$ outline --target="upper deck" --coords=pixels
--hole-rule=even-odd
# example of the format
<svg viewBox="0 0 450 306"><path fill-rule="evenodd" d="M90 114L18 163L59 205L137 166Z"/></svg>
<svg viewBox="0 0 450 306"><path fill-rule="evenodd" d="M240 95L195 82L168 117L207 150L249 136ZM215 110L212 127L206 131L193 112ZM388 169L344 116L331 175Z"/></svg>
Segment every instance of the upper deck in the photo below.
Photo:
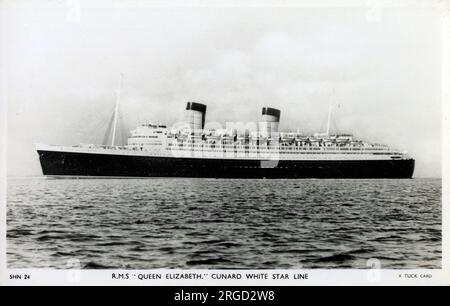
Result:
<svg viewBox="0 0 450 306"><path fill-rule="evenodd" d="M404 158L407 153L390 149L387 145L374 144L354 139L352 135L347 134L333 135L320 134L306 135L296 132L289 132L273 133L269 136L259 132L250 132L240 135L234 130L206 130L199 134L190 133L190 131L181 129L175 130L170 130L161 125L145 124L132 131L128 144L124 149L165 155L210 157L223 158L257 158L274 157L282 159L302 159L307 157L316 159L325 158L365 158L369 156L396 158Z"/></svg>
<svg viewBox="0 0 450 306"><path fill-rule="evenodd" d="M105 146L88 144L68 147L60 146L50 146L40 145L41 149L98 154L175 157L196 158L267 160L381 160L406 159L410 158L406 153L391 149L386 145L373 144L353 139L352 135L325 135L321 134L309 135L303 135L299 133L280 133L273 137L268 137L256 132L243 135L224 130L220 131L208 131L200 135L193 135L181 130L170 130L165 126L161 125L145 124L132 131L126 146Z"/></svg>

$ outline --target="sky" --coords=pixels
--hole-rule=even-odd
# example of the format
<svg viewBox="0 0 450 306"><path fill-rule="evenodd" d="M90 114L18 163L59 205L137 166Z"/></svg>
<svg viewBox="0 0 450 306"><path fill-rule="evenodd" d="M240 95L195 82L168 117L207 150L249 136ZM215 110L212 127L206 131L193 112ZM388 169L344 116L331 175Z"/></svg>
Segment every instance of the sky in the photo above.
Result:
<svg viewBox="0 0 450 306"><path fill-rule="evenodd" d="M41 172L34 144L39 143L67 145L102 142L114 107L120 74L124 75L121 97L121 121L126 131L145 121L171 125L182 120L186 101L195 101L207 104L207 120L225 126L226 122L256 122L264 105L281 109L280 130L299 130L305 133L325 132L329 102L333 100L332 131L350 133L363 140L387 144L395 148L408 151L416 160L416 177L441 177L442 31L442 9L434 5L408 6L366 6L367 1L350 1L351 5L338 5L322 1L320 6L300 5L296 2L285 1L282 7L273 6L274 1L250 2L263 5L222 5L218 2L102 1L3 1L0 7L1 66L7 106L7 176L40 176Z"/></svg>

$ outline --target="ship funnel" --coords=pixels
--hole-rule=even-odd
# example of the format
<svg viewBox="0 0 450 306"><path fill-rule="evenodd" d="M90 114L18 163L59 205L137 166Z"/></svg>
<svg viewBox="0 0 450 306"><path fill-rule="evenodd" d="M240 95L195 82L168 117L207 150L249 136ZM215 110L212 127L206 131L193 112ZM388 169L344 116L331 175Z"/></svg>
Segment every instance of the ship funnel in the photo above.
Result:
<svg viewBox="0 0 450 306"><path fill-rule="evenodd" d="M281 112L277 109L269 107L263 107L262 110L262 119L260 123L260 132L264 137L268 137L272 138L274 135L278 133Z"/></svg>
<svg viewBox="0 0 450 306"><path fill-rule="evenodd" d="M191 133L197 134L201 134L204 128L205 123L206 113L207 106L203 104L195 102L188 102L186 107L185 120Z"/></svg>

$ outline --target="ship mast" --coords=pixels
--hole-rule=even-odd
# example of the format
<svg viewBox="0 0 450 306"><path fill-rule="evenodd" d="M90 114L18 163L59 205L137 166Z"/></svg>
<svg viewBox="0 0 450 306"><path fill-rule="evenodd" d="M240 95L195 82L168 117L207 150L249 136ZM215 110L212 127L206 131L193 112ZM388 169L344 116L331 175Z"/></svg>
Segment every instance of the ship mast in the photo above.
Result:
<svg viewBox="0 0 450 306"><path fill-rule="evenodd" d="M111 146L113 147L115 143L116 136L116 132L118 120L118 113L119 109L121 92L122 88L123 79L123 75L121 72L120 77L119 88L117 91L116 103L114 112L113 127L112 137Z"/></svg>
<svg viewBox="0 0 450 306"><path fill-rule="evenodd" d="M335 95L335 88L333 88L331 101L330 101L328 114L327 123L326 135L329 136L330 129L330 125L332 109L333 104Z"/></svg>

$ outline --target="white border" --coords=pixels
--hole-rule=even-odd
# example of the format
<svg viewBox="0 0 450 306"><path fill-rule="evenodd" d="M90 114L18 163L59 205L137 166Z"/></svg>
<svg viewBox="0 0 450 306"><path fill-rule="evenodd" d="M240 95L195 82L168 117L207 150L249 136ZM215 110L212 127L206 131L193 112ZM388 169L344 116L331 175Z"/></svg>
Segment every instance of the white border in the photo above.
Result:
<svg viewBox="0 0 450 306"><path fill-rule="evenodd" d="M442 165L442 267L443 271L446 271L446 284L450 285L450 235L450 200L449 196L450 188L449 182L450 167L450 163L449 159L450 155L450 137L449 133L450 129L449 115L450 113L450 95L449 90L450 80L449 76L450 70L450 64L449 60L450 50L450 44L449 37L450 33L449 28L450 8L449 1L445 1L441 6L442 14L441 18L442 38L442 49L441 53L442 73L442 82L441 86L442 94L442 124L442 151L441 155Z"/></svg>
<svg viewBox="0 0 450 306"><path fill-rule="evenodd" d="M6 69L0 69L0 285L6 282L4 278L7 272L6 253L7 246L6 237L6 201L7 179L6 181L7 173L7 114L8 110L7 106L8 86L8 82L6 73ZM2 8L2 4L0 1L0 45L4 45L4 30L5 28L3 24L4 17L6 13ZM5 67L5 58L4 49L0 47L0 67Z"/></svg>
<svg viewBox="0 0 450 306"><path fill-rule="evenodd" d="M365 270L351 269L337 269L331 270L327 269L283 270L181 270L174 269L140 270L75 270L25 269L9 269L7 275L14 274L23 276L30 275L30 280L12 280L5 282L9 285L49 285L53 286L92 285L124 286L135 285L158 286L281 286L353 285L358 286L371 285L375 286L380 285L402 286L406 285L413 286L438 284L439 285L449 284L448 273L443 270L420 269L414 270L369 269ZM203 279L199 280L181 280L169 279L185 273L202 275ZM219 280L213 279L214 275L225 274L239 274L243 279ZM245 275L249 273L267 274L268 280L258 280L246 279ZM146 279L139 279L147 275L161 275L162 279L158 280ZM282 274L288 275L289 279L282 279L274 280L273 276ZM307 279L293 279L298 274L307 275ZM113 274L122 276L130 279L113 279Z"/></svg>
<svg viewBox="0 0 450 306"><path fill-rule="evenodd" d="M200 285L210 286L215 285L336 285L450 285L449 236L450 231L449 182L450 165L449 122L449 69L449 1L347 1L299 1L289 0L281 1L261 0L237 1L199 0L185 1L175 0L163 1L157 0L144 2L131 0L127 1L110 2L106 1L94 4L87 2L82 4L91 7L110 7L113 2L115 7L154 6L273 6L330 7L336 6L345 7L362 7L374 2L384 7L427 7L434 6L442 9L442 144L442 162L443 185L442 208L442 257L442 269L426 270L384 270L374 269L364 270L350 269L340 270L336 269L332 270L317 269L313 270L233 270L227 272L234 273L265 272L270 276L276 273L287 273L291 275L298 273L308 273L308 280L292 280L288 281L280 280L245 280L210 280L212 273L223 273L228 271L220 270L113 270L78 270L74 269L62 270L38 269L7 269L6 264L6 185L7 165L6 161L7 151L7 109L8 87L5 69L0 69L0 214L0 285L7 285L181 285L185 286ZM112 273L127 273L136 275L143 274L159 273L163 276L167 273L184 273L182 272L207 274L203 280L194 281L190 280L140 280L134 276L127 280L112 280ZM8 7L13 7L17 8L34 6L39 7L61 7L53 2L38 3L18 0L19 1L0 2L0 24L6 12L1 8ZM30 275L30 280L9 280L10 274ZM417 278L398 277L406 274L416 275ZM4 63L5 58L4 54L0 52L0 64ZM421 277L431 275L432 278ZM0 25L0 31L5 28ZM1 31L0 38L3 39Z"/></svg>

